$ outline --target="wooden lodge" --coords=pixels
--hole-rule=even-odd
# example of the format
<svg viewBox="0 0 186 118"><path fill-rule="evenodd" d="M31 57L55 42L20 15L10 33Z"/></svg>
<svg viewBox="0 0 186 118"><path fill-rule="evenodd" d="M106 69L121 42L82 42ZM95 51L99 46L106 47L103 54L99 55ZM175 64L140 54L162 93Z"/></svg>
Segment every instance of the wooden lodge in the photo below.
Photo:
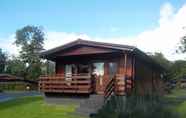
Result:
<svg viewBox="0 0 186 118"><path fill-rule="evenodd" d="M135 92L141 95L147 94L151 94L156 92L159 94L163 94L163 83L162 79L163 75L163 68L146 54L135 47L131 46L115 44L97 42L78 39L78 40L72 42L56 48L42 52L41 57L55 62L56 66L55 68L56 72L55 75L50 76L46 75L40 77L39 85L39 89L46 94L51 93L56 94L69 94L78 96L83 94L90 95L103 95L105 100L112 95L124 96L129 95L133 92Z"/></svg>

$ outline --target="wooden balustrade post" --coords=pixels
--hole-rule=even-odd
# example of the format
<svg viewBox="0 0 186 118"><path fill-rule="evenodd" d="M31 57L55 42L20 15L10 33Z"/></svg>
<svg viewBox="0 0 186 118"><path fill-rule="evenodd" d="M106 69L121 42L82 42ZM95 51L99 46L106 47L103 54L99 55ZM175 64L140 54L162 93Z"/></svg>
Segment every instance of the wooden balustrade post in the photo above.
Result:
<svg viewBox="0 0 186 118"><path fill-rule="evenodd" d="M125 90L122 92L126 93L127 91L126 79L127 71L127 54L125 52L124 65L124 86Z"/></svg>
<svg viewBox="0 0 186 118"><path fill-rule="evenodd" d="M78 91L78 83L77 79L79 78L74 78L75 82L75 88L76 94ZM77 77L77 76L76 75L76 77Z"/></svg>

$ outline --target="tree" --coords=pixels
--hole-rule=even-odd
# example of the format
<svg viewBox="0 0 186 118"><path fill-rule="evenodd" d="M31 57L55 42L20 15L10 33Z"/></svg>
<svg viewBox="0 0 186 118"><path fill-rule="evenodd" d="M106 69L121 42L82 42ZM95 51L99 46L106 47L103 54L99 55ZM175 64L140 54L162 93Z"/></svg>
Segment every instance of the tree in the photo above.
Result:
<svg viewBox="0 0 186 118"><path fill-rule="evenodd" d="M186 51L186 33L181 39L180 44L181 44L178 49L177 51L176 49L176 52L180 52L181 50L181 53L185 53ZM183 27L183 29L186 29L186 27Z"/></svg>
<svg viewBox="0 0 186 118"><path fill-rule="evenodd" d="M40 76L41 72L41 68L40 68L42 63L40 57L39 58L39 53L42 49L43 51L44 34L44 33L41 28L42 27L30 26L26 26L16 31L16 39L15 44L19 47L21 48L20 54L20 58L26 65L26 79L36 79Z"/></svg>
<svg viewBox="0 0 186 118"><path fill-rule="evenodd" d="M172 64L172 65L169 70L169 76L173 79L181 79L185 77L186 77L186 61L182 60L178 60L176 61Z"/></svg>
<svg viewBox="0 0 186 118"><path fill-rule="evenodd" d="M171 63L168 59L167 60L161 52L156 52L153 54L151 54L151 57L158 63L162 66L167 69L169 69L171 65Z"/></svg>
<svg viewBox="0 0 186 118"><path fill-rule="evenodd" d="M19 59L15 57L11 58L13 59L7 61L6 73L7 73L18 76L23 77L27 76L26 75L26 66L24 62Z"/></svg>
<svg viewBox="0 0 186 118"><path fill-rule="evenodd" d="M43 62L41 68L42 66L41 70L42 68L42 74L45 75L53 75L55 72L55 63L51 61L47 61L49 60Z"/></svg>
<svg viewBox="0 0 186 118"><path fill-rule="evenodd" d="M0 73L3 73L5 69L6 62L7 58L6 54L3 52L1 48L0 49Z"/></svg>
<svg viewBox="0 0 186 118"><path fill-rule="evenodd" d="M157 53L157 52L152 55L151 56L154 60L164 67L165 67L167 71L166 72L166 78L170 80L171 79L181 79L185 77L186 77L186 61L182 60L178 60L173 62L171 62L165 58L163 54L161 53Z"/></svg>
<svg viewBox="0 0 186 118"><path fill-rule="evenodd" d="M170 71L170 75L173 77L171 78L178 79L186 77L186 61L182 60L177 60L177 62L176 60L172 66L171 65ZM177 53L181 53L179 52L184 53L186 52L186 33L181 39L180 44L181 44L177 50L176 51ZM186 27L183 27L183 29L186 29Z"/></svg>

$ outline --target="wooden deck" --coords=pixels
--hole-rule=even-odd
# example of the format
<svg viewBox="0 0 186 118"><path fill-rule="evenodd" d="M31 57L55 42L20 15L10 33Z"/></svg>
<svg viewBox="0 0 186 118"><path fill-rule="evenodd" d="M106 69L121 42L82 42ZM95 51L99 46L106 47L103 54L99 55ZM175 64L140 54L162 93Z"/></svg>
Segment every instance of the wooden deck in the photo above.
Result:
<svg viewBox="0 0 186 118"><path fill-rule="evenodd" d="M91 93L93 90L91 78L91 76L87 75L72 75L70 80L65 79L65 76L63 75L56 75L52 76L44 76L40 77L39 88L40 91L44 92L48 92L63 93Z"/></svg>
<svg viewBox="0 0 186 118"><path fill-rule="evenodd" d="M93 87L93 83L90 75L83 75L79 74L81 75L73 75L69 78L71 78L71 80L67 80L65 76L63 75L44 76L42 76L40 77L39 86L39 90L43 92L58 93L75 93L79 94L82 93L86 94L90 94L94 91L95 87ZM116 75L114 78L107 82L106 86L104 88L104 95L106 99L113 94L118 95L127 95L125 94L129 91L126 90L130 90L132 86L132 82L129 78L129 80L122 75Z"/></svg>

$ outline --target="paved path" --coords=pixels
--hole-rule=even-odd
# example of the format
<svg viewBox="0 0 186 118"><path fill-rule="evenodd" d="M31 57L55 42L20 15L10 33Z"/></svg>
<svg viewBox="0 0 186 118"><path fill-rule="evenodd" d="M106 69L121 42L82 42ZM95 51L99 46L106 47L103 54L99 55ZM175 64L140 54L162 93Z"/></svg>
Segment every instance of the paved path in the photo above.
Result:
<svg viewBox="0 0 186 118"><path fill-rule="evenodd" d="M36 96L41 95L39 92L35 91L25 91L27 92L23 91L25 92L19 91L15 91L17 92L4 92L0 93L0 102L2 102L10 100L21 97L28 96Z"/></svg>

